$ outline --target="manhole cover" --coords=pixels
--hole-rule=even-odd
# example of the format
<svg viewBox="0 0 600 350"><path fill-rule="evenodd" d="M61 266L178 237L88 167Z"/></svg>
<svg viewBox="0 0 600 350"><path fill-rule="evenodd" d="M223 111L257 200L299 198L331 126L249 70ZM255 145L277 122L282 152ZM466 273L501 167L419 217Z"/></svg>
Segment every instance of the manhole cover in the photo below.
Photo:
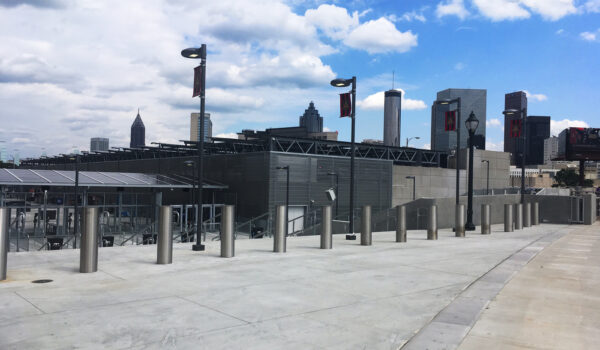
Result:
<svg viewBox="0 0 600 350"><path fill-rule="evenodd" d="M32 281L32 283L36 283L39 284L52 282L54 280L48 279L38 279L40 280L36 280Z"/></svg>

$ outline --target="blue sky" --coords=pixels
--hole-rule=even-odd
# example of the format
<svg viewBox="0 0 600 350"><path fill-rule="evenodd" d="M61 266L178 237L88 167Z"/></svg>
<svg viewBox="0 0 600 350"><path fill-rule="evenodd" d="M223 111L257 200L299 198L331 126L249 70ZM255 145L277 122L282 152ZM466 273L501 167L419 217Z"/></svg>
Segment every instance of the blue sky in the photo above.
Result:
<svg viewBox="0 0 600 350"><path fill-rule="evenodd" d="M139 107L146 126L147 142L174 142L189 138L189 114L198 110L198 100L191 98L192 70L196 62L180 57L180 49L206 42L209 50L207 74L207 112L211 112L215 134L228 137L241 130L295 125L310 101L314 101L330 131L339 131L340 140L350 140L350 120L338 118L338 89L328 86L331 78L358 76L357 139L382 139L383 107L382 91L392 88L392 72L395 72L395 87L405 91L401 137L422 137L411 145L425 147L429 144L430 107L437 91L449 88L487 88L487 137L489 149L502 150L502 113L505 93L521 90L529 91L529 115L552 115L554 132L571 124L600 127L598 111L600 66L600 0L544 0L318 1L281 0L245 1L226 0L214 1L120 1L14 0L0 4L0 142L8 154L19 153L21 157L72 152L73 148L88 150L90 137L110 137L112 146L129 146L129 128Z"/></svg>

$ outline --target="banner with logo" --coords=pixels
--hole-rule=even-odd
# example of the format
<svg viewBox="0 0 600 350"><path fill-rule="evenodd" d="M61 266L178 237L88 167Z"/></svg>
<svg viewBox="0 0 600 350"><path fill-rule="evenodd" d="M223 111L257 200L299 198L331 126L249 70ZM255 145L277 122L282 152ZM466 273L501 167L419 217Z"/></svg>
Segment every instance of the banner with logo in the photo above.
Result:
<svg viewBox="0 0 600 350"><path fill-rule="evenodd" d="M351 97L351 93L347 92L349 93L344 93L340 94L340 117L350 117L351 115L352 110Z"/></svg>
<svg viewBox="0 0 600 350"><path fill-rule="evenodd" d="M456 129L456 111L446 111L445 114L445 131L455 131Z"/></svg>
<svg viewBox="0 0 600 350"><path fill-rule="evenodd" d="M200 96L203 88L201 79L202 75L202 66L198 66L194 68L194 78L193 95L192 97Z"/></svg>

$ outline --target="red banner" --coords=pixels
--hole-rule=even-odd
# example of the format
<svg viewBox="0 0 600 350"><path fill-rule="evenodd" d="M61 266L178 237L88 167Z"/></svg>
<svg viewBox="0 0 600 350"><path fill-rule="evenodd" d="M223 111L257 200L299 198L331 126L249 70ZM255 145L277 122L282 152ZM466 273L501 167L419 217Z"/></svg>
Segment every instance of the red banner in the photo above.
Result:
<svg viewBox="0 0 600 350"><path fill-rule="evenodd" d="M510 121L510 136L513 138L521 137L522 133L522 120L520 119L514 119Z"/></svg>
<svg viewBox="0 0 600 350"><path fill-rule="evenodd" d="M445 114L445 131L455 131L456 129L456 112L454 111L446 111Z"/></svg>
<svg viewBox="0 0 600 350"><path fill-rule="evenodd" d="M192 97L200 96L202 93L203 88L202 83L201 77L202 77L202 66L198 66L194 68L194 78L193 95Z"/></svg>
<svg viewBox="0 0 600 350"><path fill-rule="evenodd" d="M352 109L351 102L351 98L350 93L343 93L341 94L340 95L340 117L347 117L351 116Z"/></svg>

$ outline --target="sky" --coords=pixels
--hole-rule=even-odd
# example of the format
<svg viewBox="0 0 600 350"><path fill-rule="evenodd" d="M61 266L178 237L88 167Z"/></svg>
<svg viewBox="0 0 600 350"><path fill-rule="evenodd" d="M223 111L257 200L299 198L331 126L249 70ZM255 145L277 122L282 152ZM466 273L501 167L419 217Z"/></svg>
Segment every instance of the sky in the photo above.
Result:
<svg viewBox="0 0 600 350"><path fill-rule="evenodd" d="M26 158L88 150L90 137L109 137L111 147L129 147L130 126L139 110L146 127L146 142L172 142L189 139L190 113L199 111L199 98L192 98L193 69L199 61L181 57L181 49L207 44L206 111L212 114L213 136L232 137L243 129L295 126L311 100L324 118L325 130L338 131L340 140L350 140L350 119L339 117L339 93L345 91L329 85L332 78L357 76L356 140L383 138L383 91L393 88L403 90L401 138L418 137L410 146L429 148L431 107L437 92L449 88L487 88L487 149L502 150L504 93L526 90L529 98L528 115L551 115L553 135L568 126L600 127L600 114L597 107L600 96L600 0L388 0L320 1L282 0L127 0L1 0L0 5L0 146L10 157Z"/></svg>

